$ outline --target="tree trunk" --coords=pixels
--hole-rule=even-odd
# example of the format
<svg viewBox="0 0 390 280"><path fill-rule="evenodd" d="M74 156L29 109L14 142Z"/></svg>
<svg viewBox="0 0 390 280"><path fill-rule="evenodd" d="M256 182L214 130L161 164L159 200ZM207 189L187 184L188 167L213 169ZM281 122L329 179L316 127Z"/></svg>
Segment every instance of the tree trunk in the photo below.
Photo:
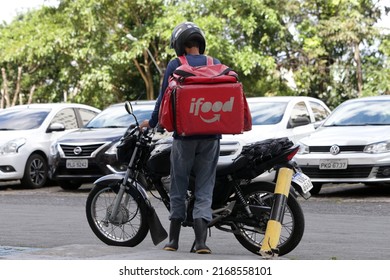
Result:
<svg viewBox="0 0 390 280"><path fill-rule="evenodd" d="M2 88L0 88L0 92L1 96L0 101L0 109L3 109L4 107L4 92Z"/></svg>
<svg viewBox="0 0 390 280"><path fill-rule="evenodd" d="M154 98L154 94L153 81L152 76L149 70L149 67L146 63L144 66L144 70L141 66L139 62L135 59L133 60L138 70L141 75L142 79L144 80L146 93L146 99L151 100L155 99Z"/></svg>
<svg viewBox="0 0 390 280"><path fill-rule="evenodd" d="M36 86L34 85L33 85L30 90L29 96L27 104L31 104L33 99L33 95L35 91Z"/></svg>
<svg viewBox="0 0 390 280"><path fill-rule="evenodd" d="M146 88L147 100L154 100L154 91L153 82L153 78L150 72L147 72L147 83Z"/></svg>
<svg viewBox="0 0 390 280"><path fill-rule="evenodd" d="M150 66L151 64L149 60L149 55L147 50L145 50L143 54L144 58L144 68L146 79L146 96L147 100L153 100L154 98L154 94L153 79L152 74L150 70Z"/></svg>
<svg viewBox="0 0 390 280"><path fill-rule="evenodd" d="M9 107L10 103L9 95L8 90L8 82L6 73L5 68L1 68L3 82L2 97L2 104L3 105L5 100L5 106L6 108ZM2 107L3 108L4 108L3 106Z"/></svg>
<svg viewBox="0 0 390 280"><path fill-rule="evenodd" d="M17 101L20 94L20 90L21 86L20 87L21 82L22 68L20 65L18 68L18 74L17 79L15 92L13 97L12 106L15 106ZM22 98L20 98L19 103L20 104L22 104Z"/></svg>
<svg viewBox="0 0 390 280"><path fill-rule="evenodd" d="M358 97L360 97L362 96L363 86L362 65L359 47L359 43L355 43L354 46L354 59L356 63L356 77L357 81Z"/></svg>

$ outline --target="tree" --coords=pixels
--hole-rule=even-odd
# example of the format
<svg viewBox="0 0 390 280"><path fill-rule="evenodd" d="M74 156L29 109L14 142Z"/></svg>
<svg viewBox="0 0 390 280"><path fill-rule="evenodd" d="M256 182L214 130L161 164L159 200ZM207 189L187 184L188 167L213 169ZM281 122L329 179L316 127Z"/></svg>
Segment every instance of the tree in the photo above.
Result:
<svg viewBox="0 0 390 280"><path fill-rule="evenodd" d="M61 41L66 33L66 28L58 15L52 13L54 9L44 8L42 10L32 11L16 19L6 28L1 28L1 35L0 46L2 50L0 57L1 64L5 71L9 73L8 77L12 76L17 77L13 87L16 91L13 98L15 102L18 98L20 104L27 100L32 100L32 94L36 94L35 102L60 101L57 95L53 95L53 90L61 89L60 84L52 82L59 80L64 60L68 57L61 43ZM18 96L18 88L20 88L20 99Z"/></svg>
<svg viewBox="0 0 390 280"><path fill-rule="evenodd" d="M171 32L177 24L187 20L196 22L206 32L207 54L214 56L237 71L247 96L305 95L320 98L332 107L351 97L388 92L389 56L389 36L377 32L373 25L381 16L376 0L335 0L329 1L307 0L219 0L139 0L135 1L119 0L62 0L57 8L46 7L20 15L9 25L0 25L0 54L2 107L24 102L50 102L71 101L89 104L101 108L123 100L146 99L156 99L162 77L157 69L163 70L176 53L169 46ZM138 40L129 40L129 33Z"/></svg>
<svg viewBox="0 0 390 280"><path fill-rule="evenodd" d="M373 66L367 58L374 53L386 59L375 46L376 42L383 40L373 25L380 17L379 7L375 1L364 0L346 1L348 0L318 1L307 0L303 2L295 1L294 15L292 23L296 30L299 44L294 56L297 60L295 71L295 78L298 86L297 90L302 94L315 96L325 100L332 107L349 98L361 96L365 93L371 95L376 93L365 91L364 86L368 76L372 74L371 70L380 65Z"/></svg>

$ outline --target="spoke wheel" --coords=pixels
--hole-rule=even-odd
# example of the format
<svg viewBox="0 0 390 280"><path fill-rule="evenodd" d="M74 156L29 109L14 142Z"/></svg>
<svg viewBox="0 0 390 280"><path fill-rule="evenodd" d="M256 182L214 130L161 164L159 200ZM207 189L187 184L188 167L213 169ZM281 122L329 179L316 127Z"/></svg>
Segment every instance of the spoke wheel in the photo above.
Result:
<svg viewBox="0 0 390 280"><path fill-rule="evenodd" d="M112 217L113 204L116 194L110 187L101 185L96 185L89 194L86 205L86 213L88 222L92 230L99 239L108 245L133 247L139 244L147 235L149 228L146 215L147 211L146 206L144 202L136 199L138 196L136 191L130 188L130 193L124 195L123 201L125 201L125 196L127 196L127 202L121 204L115 217Z"/></svg>
<svg viewBox="0 0 390 280"><path fill-rule="evenodd" d="M278 246L280 256L291 252L299 243L302 238L304 230L304 218L302 210L296 199L291 195L289 195L282 223L282 228ZM239 229L239 233L235 234L236 239L248 250L259 255L261 247L263 242L267 224L269 217L269 213L264 213L263 218L256 220L256 226L251 223L251 225L240 223L235 223L234 228ZM250 205L267 206L272 207L273 201L273 195L274 187L270 185L254 184L243 189L245 198Z"/></svg>
<svg viewBox="0 0 390 280"><path fill-rule="evenodd" d="M25 169L24 175L21 181L21 182L24 187L31 188L39 188L44 186L47 180L48 176L48 166L47 162L44 157L38 154L32 154L28 159L26 164Z"/></svg>

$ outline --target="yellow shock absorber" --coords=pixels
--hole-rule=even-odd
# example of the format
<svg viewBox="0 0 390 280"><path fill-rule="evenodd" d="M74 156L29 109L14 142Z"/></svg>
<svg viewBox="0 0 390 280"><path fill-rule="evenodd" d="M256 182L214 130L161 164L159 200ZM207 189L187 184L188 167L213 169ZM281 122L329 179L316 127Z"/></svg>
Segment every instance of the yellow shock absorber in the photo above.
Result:
<svg viewBox="0 0 390 280"><path fill-rule="evenodd" d="M279 171L275 188L274 195L274 199L271 212L270 219L267 224L267 226L263 242L260 251L260 253L263 257L268 258L277 257L278 255L277 245L278 245L280 237L282 225L281 223L283 218L285 206L286 206L292 178L293 174L293 170L283 167Z"/></svg>

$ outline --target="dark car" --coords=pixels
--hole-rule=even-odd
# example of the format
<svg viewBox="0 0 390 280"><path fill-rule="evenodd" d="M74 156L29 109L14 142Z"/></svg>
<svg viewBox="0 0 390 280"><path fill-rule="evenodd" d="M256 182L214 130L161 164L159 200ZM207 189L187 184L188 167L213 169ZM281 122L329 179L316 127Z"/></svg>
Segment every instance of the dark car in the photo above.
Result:
<svg viewBox="0 0 390 280"><path fill-rule="evenodd" d="M124 172L126 167L122 163L118 162L116 155L117 147L121 138L130 124L135 122L134 117L128 114L123 103L111 105L94 118L83 128L70 133L60 138L51 146L50 167L50 178L56 181L63 189L70 190L78 189L83 183L90 183L107 174L118 173ZM132 104L134 113L139 121L149 118L155 106L155 101L134 101Z"/></svg>

